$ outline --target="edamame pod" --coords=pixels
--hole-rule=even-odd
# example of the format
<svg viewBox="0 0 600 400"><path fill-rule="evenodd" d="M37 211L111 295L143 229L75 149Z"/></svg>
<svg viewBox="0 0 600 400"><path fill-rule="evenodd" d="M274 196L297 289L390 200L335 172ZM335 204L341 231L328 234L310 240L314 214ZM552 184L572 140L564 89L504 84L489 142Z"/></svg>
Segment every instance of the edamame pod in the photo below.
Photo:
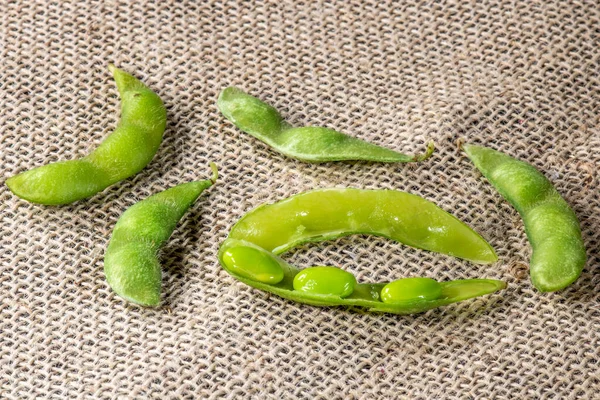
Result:
<svg viewBox="0 0 600 400"><path fill-rule="evenodd" d="M205 189L211 186L215 183L218 176L216 165L211 163L213 174L210 180L197 181L181 184L153 195L135 204L125 211L115 226L104 259L104 269L106 278L109 284L116 293L123 298L134 303L145 306L155 306L159 304L161 284L161 269L157 254L161 246L168 240L180 219Z"/></svg>
<svg viewBox="0 0 600 400"><path fill-rule="evenodd" d="M153 158L161 142L166 123L166 111L159 96L134 77L110 64L109 69L113 74L121 99L121 119L116 129L92 153L80 159L52 163L29 170L7 179L6 184L14 194L30 202L49 205L57 205L66 204L92 196L108 187L141 171Z"/></svg>
<svg viewBox="0 0 600 400"><path fill-rule="evenodd" d="M519 213L522 217L527 235L532 247L532 255L530 263L530 274L533 285L542 292L558 291L565 288L575 281L581 273L586 262L586 252L581 234L579 221L573 211L547 178L530 164L515 159L501 152L482 146L463 144L463 148L468 157L488 180Z"/></svg>
<svg viewBox="0 0 600 400"><path fill-rule="evenodd" d="M320 189L298 194L273 204L260 206L247 214L237 222L231 231L229 237L249 241L267 250L279 254L302 243L329 240L354 234L368 234L385 237L413 247L437 252L483 264L495 262L497 257L492 247L477 233L465 224L433 203L418 196L404 192L392 190L366 190L350 188Z"/></svg>
<svg viewBox="0 0 600 400"><path fill-rule="evenodd" d="M397 152L324 127L300 127L294 128L284 121L276 109L254 97L247 94L235 87L228 87L220 93L217 104L223 115L240 129L267 144L277 151L287 156L303 161L316 163L334 161L359 160L381 162L413 162L425 160L430 157L435 148L432 141L424 154L414 156L402 154Z"/></svg>
<svg viewBox="0 0 600 400"><path fill-rule="evenodd" d="M457 302L493 293L506 287L505 282L488 279L476 279L436 282L435 286L430 282L420 288L415 287L414 278L407 278L388 283L358 283L348 277L349 273L345 271L340 280L324 284L333 274L327 273L321 276L314 269L319 267L300 269L286 262L278 256L250 242L228 238L221 246L219 252L219 260L223 268L236 279L248 285L297 302L317 306L352 306L367 307L369 311L399 314L415 314ZM222 256L228 252L239 247L253 247L258 251L263 252L265 257L271 257L270 263L277 263L283 276L282 280L276 283L267 283L256 280L249 274L243 276L236 273L236 266ZM309 278L320 283L318 290L297 290L302 288L299 280L306 281L302 276L306 270L312 270ZM392 284L399 289L382 292ZM402 294L402 286L408 289L409 293ZM259 271L263 268L257 263L254 267ZM323 288L329 288L331 292L325 292ZM303 279L298 279L299 274Z"/></svg>
<svg viewBox="0 0 600 400"><path fill-rule="evenodd" d="M420 312L459 301L495 292L505 287L504 282L482 279L439 282L424 278L409 278L387 283L358 283L352 274L334 267L312 267L301 270L283 260L277 255L304 242L317 242L357 233L383 236L416 247L452 255L480 263L489 263L496 260L495 252L483 238L463 223L427 200L404 192L384 190L336 189L320 189L299 194L270 205L263 205L249 212L236 223L219 251L219 260L224 269L235 278L253 287L302 303L324 306L333 305L363 306L375 311L405 314Z"/></svg>

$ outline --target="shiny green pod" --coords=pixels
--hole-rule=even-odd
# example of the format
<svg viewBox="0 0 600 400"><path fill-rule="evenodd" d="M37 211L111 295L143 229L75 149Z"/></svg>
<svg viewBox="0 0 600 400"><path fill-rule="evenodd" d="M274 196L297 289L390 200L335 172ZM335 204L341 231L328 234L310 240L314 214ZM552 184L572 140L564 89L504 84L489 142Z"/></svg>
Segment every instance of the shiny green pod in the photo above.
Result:
<svg viewBox="0 0 600 400"><path fill-rule="evenodd" d="M196 181L178 185L153 195L135 204L126 210L119 219L113 231L104 259L104 270L107 281L113 290L121 297L131 302L145 306L155 306L159 304L161 287L161 270L158 254L160 247L168 240L180 219L205 189L213 185L217 178L217 170L215 165L211 163L213 174L210 180Z"/></svg>
<svg viewBox="0 0 600 400"><path fill-rule="evenodd" d="M586 262L586 252L581 234L579 221L573 211L547 178L530 164L515 159L501 152L482 146L464 144L463 148L468 157L488 180L499 192L521 215L529 241L532 247L532 255L530 263L530 274L533 285L542 292L558 291L567 287L579 277Z"/></svg>
<svg viewBox="0 0 600 400"><path fill-rule="evenodd" d="M223 115L240 129L245 132L264 142L275 150L289 157L308 162L314 163L335 161L358 160L380 162L413 162L425 160L434 152L434 146L432 141L424 154L413 156L400 153L347 135L328 128L320 127L293 127L285 122L277 110L271 106L235 87L228 87L221 92L218 98L217 105Z"/></svg>
<svg viewBox="0 0 600 400"><path fill-rule="evenodd" d="M108 187L141 171L153 158L161 142L166 123L166 110L159 96L137 79L110 64L109 69L113 74L121 99L121 119L116 129L90 154L80 159L51 163L26 171L7 179L6 184L15 195L33 203L52 205L66 204L92 196Z"/></svg>
<svg viewBox="0 0 600 400"><path fill-rule="evenodd" d="M505 282L483 279L437 282L423 278L409 278L387 283L357 283L355 277L346 271L332 267L311 267L302 270L286 262L278 255L293 247L306 242L318 242L358 233L383 236L411 246L452 255L479 263L490 263L496 260L495 252L483 238L463 223L427 200L404 192L384 190L336 189L320 189L296 195L273 204L260 206L246 214L232 228L227 240L220 247L219 260L223 268L235 278L253 287L299 302L318 306L339 305L368 307L372 311L408 314L424 311L444 305L492 293L505 287Z"/></svg>
<svg viewBox="0 0 600 400"><path fill-rule="evenodd" d="M354 234L367 234L385 237L416 248L442 253L482 264L496 262L497 256L487 241L465 224L433 203L418 196L406 192L391 190L368 190L349 188L330 188L304 192L273 204L263 205L248 213L235 224L230 233L229 238L249 241L267 250L279 254L302 243L329 240Z"/></svg>

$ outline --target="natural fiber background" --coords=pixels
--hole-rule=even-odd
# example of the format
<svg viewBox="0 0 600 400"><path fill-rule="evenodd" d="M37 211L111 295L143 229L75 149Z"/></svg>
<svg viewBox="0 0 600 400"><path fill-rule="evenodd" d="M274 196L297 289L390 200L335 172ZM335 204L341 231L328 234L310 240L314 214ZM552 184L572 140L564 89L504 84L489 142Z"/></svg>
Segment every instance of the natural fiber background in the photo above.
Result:
<svg viewBox="0 0 600 400"><path fill-rule="evenodd" d="M110 134L118 119L119 99L107 66L110 61L139 77L162 96L169 110L168 128L157 156L143 172L87 200L63 207L42 207L17 199L3 184L0 191L0 397L8 399L43 398L176 398L469 399L598 398L600 394L600 203L597 171L600 166L600 7L595 1L515 1L397 2L386 1L156 2L61 2L1 0L0 7L0 164L3 178L44 163L83 156ZM371 237L353 237L298 249L286 257L302 266L327 263L350 269L362 280L381 280L420 275L442 280L481 277L505 279L510 288L498 294L413 316L377 315L354 310L304 306L251 289L228 276L217 263L216 251L234 222L252 207L310 189L330 186L399 189L422 195L470 224L493 244L501 260L492 266L480 266ZM457 138L488 145L534 164L554 182L579 216L590 260L574 286L558 294L540 294L532 288L526 272L530 251L519 216L456 149ZM149 309L132 306L111 293L103 274L103 253L117 218L129 205L173 184L208 177L210 159L219 164L222 178L184 217L164 252L164 298L161 308ZM439 149L429 161L416 165L354 163L306 164L283 157L237 129L220 115L215 105L218 92L229 84L238 86L278 107L292 123L328 126L403 152L420 152L431 138Z"/></svg>

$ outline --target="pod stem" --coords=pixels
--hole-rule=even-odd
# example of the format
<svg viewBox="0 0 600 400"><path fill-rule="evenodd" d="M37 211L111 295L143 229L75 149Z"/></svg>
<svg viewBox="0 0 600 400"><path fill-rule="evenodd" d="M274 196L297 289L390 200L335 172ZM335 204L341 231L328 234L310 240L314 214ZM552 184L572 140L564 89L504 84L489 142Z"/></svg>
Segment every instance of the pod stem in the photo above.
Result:
<svg viewBox="0 0 600 400"><path fill-rule="evenodd" d="M211 183L214 184L215 184L218 178L218 169L217 165L213 162L211 161L209 164L212 171L212 175L210 179Z"/></svg>
<svg viewBox="0 0 600 400"><path fill-rule="evenodd" d="M416 155L413 157L412 161L417 162L423 161L429 158L433 153L435 149L435 145L433 140L428 143L425 153Z"/></svg>

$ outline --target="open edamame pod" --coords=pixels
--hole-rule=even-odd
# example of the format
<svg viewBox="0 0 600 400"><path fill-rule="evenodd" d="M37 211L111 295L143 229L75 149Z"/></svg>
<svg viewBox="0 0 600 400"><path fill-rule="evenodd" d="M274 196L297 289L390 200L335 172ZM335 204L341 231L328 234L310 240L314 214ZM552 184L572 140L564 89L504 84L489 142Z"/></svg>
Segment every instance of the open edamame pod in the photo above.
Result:
<svg viewBox="0 0 600 400"><path fill-rule="evenodd" d="M482 146L465 144L461 147L474 164L488 180L519 213L522 217L527 235L533 250L530 265L530 274L533 285L542 292L558 291L565 288L578 278L586 262L586 253L581 234L579 221L573 211L547 178L530 164L515 159L501 152Z"/></svg>
<svg viewBox="0 0 600 400"><path fill-rule="evenodd" d="M108 187L141 171L153 158L161 142L166 123L166 110L159 96L137 79L110 64L109 69L113 74L121 99L121 119L116 129L92 153L80 159L52 163L26 171L7 179L6 184L14 194L30 202L49 205L57 205L66 204L92 196Z"/></svg>
<svg viewBox="0 0 600 400"><path fill-rule="evenodd" d="M155 306L159 304L161 284L161 269L157 254L161 246L168 240L180 219L205 189L211 186L216 182L218 176L216 164L210 163L213 174L210 180L190 182L178 185L153 195L135 204L125 211L115 226L104 259L104 270L107 281L113 290L124 299L143 306Z"/></svg>
<svg viewBox="0 0 600 400"><path fill-rule="evenodd" d="M248 241L276 254L280 254L298 245L309 242L318 242L355 234L368 234L385 237L416 248L442 253L482 264L495 262L497 257L492 247L478 234L465 224L433 203L416 195L400 191L390 190L368 190L349 188L334 188L313 190L299 194L269 205L263 205L253 210L240 219L232 229L228 237Z"/></svg>
<svg viewBox="0 0 600 400"><path fill-rule="evenodd" d="M303 161L315 163L335 161L358 160L380 162L413 162L422 161L430 157L434 150L433 142L430 142L425 153L420 155L406 155L347 135L328 128L320 127L299 127L295 128L285 122L277 110L269 105L235 87L228 87L220 93L217 103L219 109L225 117L242 130L267 144L277 151L287 156Z"/></svg>
<svg viewBox="0 0 600 400"><path fill-rule="evenodd" d="M463 223L427 200L404 192L387 190L335 189L320 189L299 194L273 204L260 206L246 214L232 229L227 239L219 249L219 261L224 269L235 278L253 287L302 303L321 306L339 305L368 307L370 311L406 314L421 312L444 305L495 292L506 286L502 281L482 279L439 282L426 278L407 278L387 283L358 283L352 274L334 267L322 266L299 269L285 261L277 255L301 243L322 241L353 234L370 234L386 237L411 246L452 255L479 263L490 263L496 260L495 252L483 238Z"/></svg>

